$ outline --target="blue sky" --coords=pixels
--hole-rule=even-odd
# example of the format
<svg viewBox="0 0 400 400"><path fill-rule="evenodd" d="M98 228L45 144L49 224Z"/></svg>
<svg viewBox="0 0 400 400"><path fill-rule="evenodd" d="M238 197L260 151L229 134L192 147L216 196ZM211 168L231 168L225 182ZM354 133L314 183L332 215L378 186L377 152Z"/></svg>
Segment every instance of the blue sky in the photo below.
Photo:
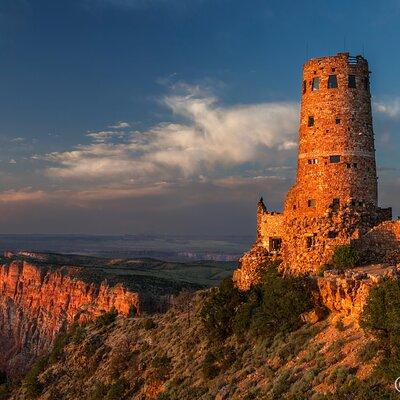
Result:
<svg viewBox="0 0 400 400"><path fill-rule="evenodd" d="M263 194L270 207L279 209L285 193L294 178L301 67L306 58L333 54L345 50L353 54L363 53L370 61L381 205L393 205L396 216L400 211L396 203L400 190L399 172L400 84L399 74L400 1L347 1L327 2L305 1L171 0L0 0L0 230L5 233L138 233L251 234L254 229L255 201Z"/></svg>

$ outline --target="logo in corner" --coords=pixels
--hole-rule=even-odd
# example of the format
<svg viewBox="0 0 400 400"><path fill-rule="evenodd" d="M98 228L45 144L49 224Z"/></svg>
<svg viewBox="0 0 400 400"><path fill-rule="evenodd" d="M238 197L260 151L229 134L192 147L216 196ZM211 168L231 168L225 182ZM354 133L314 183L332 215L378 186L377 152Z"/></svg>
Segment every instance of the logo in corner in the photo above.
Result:
<svg viewBox="0 0 400 400"><path fill-rule="evenodd" d="M400 391L400 377L398 377L395 381L395 388L399 393Z"/></svg>

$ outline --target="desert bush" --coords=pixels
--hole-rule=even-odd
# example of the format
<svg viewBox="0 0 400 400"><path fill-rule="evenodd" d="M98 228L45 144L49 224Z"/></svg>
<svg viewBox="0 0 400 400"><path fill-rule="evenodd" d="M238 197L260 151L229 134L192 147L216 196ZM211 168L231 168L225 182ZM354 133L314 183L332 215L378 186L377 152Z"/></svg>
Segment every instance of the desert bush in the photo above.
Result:
<svg viewBox="0 0 400 400"><path fill-rule="evenodd" d="M352 375L351 377L347 379L345 383L337 387L336 392L321 398L321 400L393 400L398 399L398 394L393 388L388 388L382 383L377 381L373 378L361 381Z"/></svg>
<svg viewBox="0 0 400 400"><path fill-rule="evenodd" d="M359 255L355 249L349 245L342 245L335 248L332 258L332 264L335 269L342 270L353 268L359 263L360 259Z"/></svg>
<svg viewBox="0 0 400 400"><path fill-rule="evenodd" d="M165 355L158 355L154 357L151 363L152 371L152 376L157 380L164 380L170 373L172 369L172 367L171 358L164 354Z"/></svg>
<svg viewBox="0 0 400 400"><path fill-rule="evenodd" d="M100 328L107 327L113 323L116 319L118 315L118 311L113 307L110 311L106 312L99 316L95 319L94 324L96 328Z"/></svg>
<svg viewBox="0 0 400 400"><path fill-rule="evenodd" d="M39 379L40 374L43 372L48 365L48 358L42 358L41 360L37 361L26 375L23 381L23 385L25 389L27 395L29 399L34 399L38 397L42 392L44 388L43 383Z"/></svg>
<svg viewBox="0 0 400 400"><path fill-rule="evenodd" d="M155 321L151 318L147 318L143 321L142 325L145 330L151 330L157 328L157 325Z"/></svg>
<svg viewBox="0 0 400 400"><path fill-rule="evenodd" d="M129 382L124 378L120 378L115 382L111 385L104 399L107 400L118 400L122 399L124 394L129 387Z"/></svg>
<svg viewBox="0 0 400 400"><path fill-rule="evenodd" d="M379 345L383 351L383 359L377 369L378 373L391 380L400 376L400 281L393 279L386 279L377 286L371 289L361 319L361 326L375 335Z"/></svg>
<svg viewBox="0 0 400 400"><path fill-rule="evenodd" d="M98 335L92 335L86 343L84 349L86 356L91 357L95 354L98 349L102 346L104 341L102 337Z"/></svg>
<svg viewBox="0 0 400 400"><path fill-rule="evenodd" d="M379 350L379 343L376 341L369 341L362 347L361 347L357 353L357 357L358 361L362 362L362 363L371 361L377 354Z"/></svg>
<svg viewBox="0 0 400 400"><path fill-rule="evenodd" d="M335 324L335 328L339 331L345 331L346 329L346 328L344 324L342 319L338 319Z"/></svg>
<svg viewBox="0 0 400 400"><path fill-rule="evenodd" d="M237 309L244 302L245 295L238 290L234 285L231 276L223 280L219 286L219 288L213 289L208 299L203 306L201 313L201 317L207 333L210 339L215 340L222 340L229 336L233 333L233 322Z"/></svg>
<svg viewBox="0 0 400 400"><path fill-rule="evenodd" d="M249 331L254 335L272 338L278 334L285 333L295 330L303 324L299 315L312 308L311 283L309 279L304 277L284 276L277 271L277 264L268 264L268 268L264 266L264 272L260 283L251 288L248 292L244 293L235 288L231 278L226 278L221 284L219 288L214 290L205 304L201 312L203 323L211 341L222 340L234 333L240 338Z"/></svg>
<svg viewBox="0 0 400 400"><path fill-rule="evenodd" d="M110 387L110 385L107 385L102 382L96 382L96 384L95 384L92 392L89 396L89 400L103 400L106 396Z"/></svg>

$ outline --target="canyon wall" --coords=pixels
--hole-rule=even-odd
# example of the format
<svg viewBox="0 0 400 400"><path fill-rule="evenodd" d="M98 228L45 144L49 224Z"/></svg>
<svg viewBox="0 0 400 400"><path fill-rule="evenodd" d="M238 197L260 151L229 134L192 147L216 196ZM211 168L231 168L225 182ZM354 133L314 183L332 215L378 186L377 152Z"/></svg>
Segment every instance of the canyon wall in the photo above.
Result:
<svg viewBox="0 0 400 400"><path fill-rule="evenodd" d="M73 322L83 322L94 318L114 308L122 315L128 315L133 308L139 311L139 294L128 291L121 284L111 287L106 283L96 284L85 282L75 277L70 268L63 267L53 268L38 265L22 260L11 260L0 266L0 370L5 370L10 376L15 376L27 370L33 361L48 351L52 343L60 330Z"/></svg>

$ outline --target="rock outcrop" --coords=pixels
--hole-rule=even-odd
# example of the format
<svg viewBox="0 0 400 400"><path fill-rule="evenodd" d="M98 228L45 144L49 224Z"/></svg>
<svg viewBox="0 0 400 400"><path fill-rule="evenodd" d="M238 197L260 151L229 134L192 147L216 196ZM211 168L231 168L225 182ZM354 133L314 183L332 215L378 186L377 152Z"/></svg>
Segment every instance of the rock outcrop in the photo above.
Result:
<svg viewBox="0 0 400 400"><path fill-rule="evenodd" d="M388 277L399 279L400 275L400 269L395 266L390 266L382 264L371 265L347 271L343 273L332 271L325 272L324 277L317 278L317 283L320 301L322 305L328 309L334 316L348 317L358 324L362 312L365 305L371 288L379 283L383 278Z"/></svg>
<svg viewBox="0 0 400 400"><path fill-rule="evenodd" d="M9 374L14 376L24 372L37 357L47 353L59 331L73 322L86 322L115 307L120 315L128 315L133 308L139 311L139 295L126 289L121 284L111 287L106 283L97 284L85 282L75 277L70 269L45 267L22 260L11 260L0 266L0 370L4 370Z"/></svg>

